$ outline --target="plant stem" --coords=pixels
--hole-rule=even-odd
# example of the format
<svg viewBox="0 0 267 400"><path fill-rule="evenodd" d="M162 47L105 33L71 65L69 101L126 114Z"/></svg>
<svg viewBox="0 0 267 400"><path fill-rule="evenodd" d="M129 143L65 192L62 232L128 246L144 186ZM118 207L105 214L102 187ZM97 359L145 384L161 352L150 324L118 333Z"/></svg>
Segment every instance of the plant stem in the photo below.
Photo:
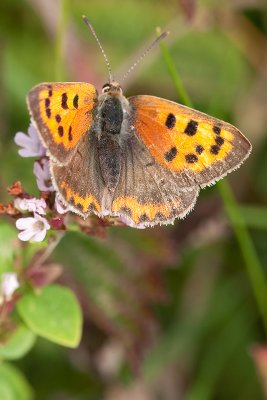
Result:
<svg viewBox="0 0 267 400"><path fill-rule="evenodd" d="M189 107L193 107L193 105L190 98L187 93L185 89L181 79L178 73L175 65L169 51L167 45L163 42L165 41L161 41L160 44L161 49L163 56L163 58L168 70L173 81L174 85L182 103ZM159 28L157 29L157 33L159 36L161 32Z"/></svg>
<svg viewBox="0 0 267 400"><path fill-rule="evenodd" d="M63 43L64 45L64 36L65 34L68 17L68 0L61 0L59 4L58 22L58 26L55 39L55 58L54 75L55 81L60 81L64 80L64 69L63 65L64 49Z"/></svg>
<svg viewBox="0 0 267 400"><path fill-rule="evenodd" d="M219 182L217 186L224 203L224 207L240 248L244 259L247 271L258 305L258 307L262 317L266 332L267 332L267 288L265 275L260 261L243 218L228 181L226 180Z"/></svg>
<svg viewBox="0 0 267 400"><path fill-rule="evenodd" d="M225 178L224 181L218 183L217 186L219 190L229 222L234 232L245 262L247 272L262 319L266 333L267 333L267 286L264 271L249 233L230 186ZM192 107L192 103L182 83L182 81L176 68L166 44L162 41L160 44L164 60L177 91L178 95L183 103L188 107Z"/></svg>

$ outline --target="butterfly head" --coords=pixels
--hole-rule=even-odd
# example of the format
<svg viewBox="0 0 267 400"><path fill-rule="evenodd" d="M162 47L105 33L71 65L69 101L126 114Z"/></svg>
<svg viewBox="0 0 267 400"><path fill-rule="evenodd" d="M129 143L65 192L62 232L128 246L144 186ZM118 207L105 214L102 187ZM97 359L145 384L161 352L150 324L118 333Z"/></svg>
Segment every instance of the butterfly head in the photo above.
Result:
<svg viewBox="0 0 267 400"><path fill-rule="evenodd" d="M122 89L118 82L117 82L113 80L112 81L104 84L102 88L102 94L106 94L114 96L118 96L122 95Z"/></svg>

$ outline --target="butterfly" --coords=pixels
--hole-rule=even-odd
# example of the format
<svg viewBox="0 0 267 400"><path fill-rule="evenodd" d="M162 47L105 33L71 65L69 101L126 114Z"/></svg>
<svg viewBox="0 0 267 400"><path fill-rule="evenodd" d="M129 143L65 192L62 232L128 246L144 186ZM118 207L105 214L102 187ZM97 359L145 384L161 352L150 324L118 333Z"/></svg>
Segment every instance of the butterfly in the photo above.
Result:
<svg viewBox="0 0 267 400"><path fill-rule="evenodd" d="M238 167L250 154L251 144L239 130L230 124L180 104L164 99L148 95L138 95L126 99L119 83L111 78L104 86L100 95L92 84L75 82L57 83L42 83L32 88L28 94L27 101L32 120L49 155L53 184L63 203L70 206L72 211L85 218L92 214L100 216L116 216L124 219L130 226L140 228L173 223L176 218L183 218L194 207L200 188L211 185Z"/></svg>

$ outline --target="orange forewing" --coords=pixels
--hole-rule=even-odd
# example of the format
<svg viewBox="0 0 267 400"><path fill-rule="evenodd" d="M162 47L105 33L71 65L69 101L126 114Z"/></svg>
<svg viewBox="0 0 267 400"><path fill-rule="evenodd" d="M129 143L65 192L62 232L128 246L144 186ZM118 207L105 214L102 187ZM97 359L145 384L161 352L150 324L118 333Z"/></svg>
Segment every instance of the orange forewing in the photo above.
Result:
<svg viewBox="0 0 267 400"><path fill-rule="evenodd" d="M34 87L28 94L27 99L30 111L34 122L43 142L48 149L51 156L57 161L63 164L67 162L70 158L74 149L81 138L88 130L92 124L93 116L93 110L96 104L97 96L97 91L93 85L86 83L43 83Z"/></svg>
<svg viewBox="0 0 267 400"><path fill-rule="evenodd" d="M158 97L141 95L143 96L135 96L129 99L130 103L134 106L135 112L134 127L152 155L159 164L175 172L180 172L187 170L194 172L201 172L210 167L217 161L223 161L233 151L240 152L240 159L236 158L236 165L240 163L245 156L250 150L251 145L238 129L227 123L187 107ZM235 165L229 165L229 169L235 167Z"/></svg>

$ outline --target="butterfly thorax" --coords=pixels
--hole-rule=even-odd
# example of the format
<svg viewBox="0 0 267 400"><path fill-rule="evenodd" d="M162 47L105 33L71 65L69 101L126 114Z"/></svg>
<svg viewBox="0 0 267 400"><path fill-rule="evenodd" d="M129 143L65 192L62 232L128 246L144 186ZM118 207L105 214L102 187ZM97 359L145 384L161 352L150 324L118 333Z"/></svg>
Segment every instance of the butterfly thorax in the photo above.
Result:
<svg viewBox="0 0 267 400"><path fill-rule="evenodd" d="M95 117L95 123L93 129L96 133L98 140L98 145L97 147L101 173L105 184L110 191L114 191L119 181L121 166L121 159L123 151L123 144L126 139L126 132L128 131L129 121L128 123L130 113L129 104L126 98L122 95L122 91L120 87L116 82L112 82L112 83L104 85L102 93L98 99L98 105Z"/></svg>

